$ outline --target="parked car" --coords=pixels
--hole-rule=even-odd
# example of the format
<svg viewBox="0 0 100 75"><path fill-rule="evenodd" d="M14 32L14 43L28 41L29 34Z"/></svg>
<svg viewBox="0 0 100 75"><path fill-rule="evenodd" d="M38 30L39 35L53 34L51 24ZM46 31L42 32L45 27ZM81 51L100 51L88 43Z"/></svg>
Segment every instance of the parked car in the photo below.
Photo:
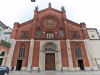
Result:
<svg viewBox="0 0 100 75"><path fill-rule="evenodd" d="M9 68L5 66L0 66L0 75L8 75L9 71Z"/></svg>

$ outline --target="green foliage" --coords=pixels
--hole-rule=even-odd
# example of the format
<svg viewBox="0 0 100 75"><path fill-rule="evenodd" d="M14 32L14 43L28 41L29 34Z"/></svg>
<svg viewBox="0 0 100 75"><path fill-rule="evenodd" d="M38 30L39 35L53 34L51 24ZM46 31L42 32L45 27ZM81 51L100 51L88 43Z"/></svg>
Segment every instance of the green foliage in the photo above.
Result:
<svg viewBox="0 0 100 75"><path fill-rule="evenodd" d="M10 47L11 45L11 44L3 40L1 40L0 43L0 45L5 45L3 46Z"/></svg>

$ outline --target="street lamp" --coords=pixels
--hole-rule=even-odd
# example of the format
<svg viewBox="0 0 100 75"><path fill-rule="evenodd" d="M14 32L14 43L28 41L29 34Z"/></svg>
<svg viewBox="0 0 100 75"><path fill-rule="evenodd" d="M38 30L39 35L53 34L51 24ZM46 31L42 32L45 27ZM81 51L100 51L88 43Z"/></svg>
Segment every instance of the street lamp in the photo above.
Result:
<svg viewBox="0 0 100 75"><path fill-rule="evenodd" d="M35 0L31 0L31 2L35 2Z"/></svg>

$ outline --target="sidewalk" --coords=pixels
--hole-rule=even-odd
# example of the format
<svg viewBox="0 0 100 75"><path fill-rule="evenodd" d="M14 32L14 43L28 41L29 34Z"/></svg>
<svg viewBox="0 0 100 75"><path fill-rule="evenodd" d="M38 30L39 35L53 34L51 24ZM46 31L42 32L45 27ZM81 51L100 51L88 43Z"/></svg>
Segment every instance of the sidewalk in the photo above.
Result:
<svg viewBox="0 0 100 75"><path fill-rule="evenodd" d="M24 71L10 71L9 75L100 75L100 71L62 71L64 72L58 71L39 71L41 72L34 71L30 72Z"/></svg>

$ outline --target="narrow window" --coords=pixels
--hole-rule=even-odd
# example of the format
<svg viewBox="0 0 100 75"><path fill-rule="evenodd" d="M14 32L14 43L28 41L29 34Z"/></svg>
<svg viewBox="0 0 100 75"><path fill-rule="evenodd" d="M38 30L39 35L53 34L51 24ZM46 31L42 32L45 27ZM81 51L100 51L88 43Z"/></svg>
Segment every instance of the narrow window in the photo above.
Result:
<svg viewBox="0 0 100 75"><path fill-rule="evenodd" d="M18 57L24 57L25 55L25 47L20 47L20 48L19 52Z"/></svg>
<svg viewBox="0 0 100 75"><path fill-rule="evenodd" d="M75 52L76 58L82 58L82 55L80 47L75 47Z"/></svg>
<svg viewBox="0 0 100 75"><path fill-rule="evenodd" d="M36 36L40 36L41 31L39 30L37 30L36 35Z"/></svg>
<svg viewBox="0 0 100 75"><path fill-rule="evenodd" d="M60 35L60 36L64 36L64 34L63 30L61 30L59 31Z"/></svg>
<svg viewBox="0 0 100 75"><path fill-rule="evenodd" d="M7 41L8 37L5 37L4 40Z"/></svg>
<svg viewBox="0 0 100 75"><path fill-rule="evenodd" d="M50 32L47 33L47 38L54 38L54 33Z"/></svg>

